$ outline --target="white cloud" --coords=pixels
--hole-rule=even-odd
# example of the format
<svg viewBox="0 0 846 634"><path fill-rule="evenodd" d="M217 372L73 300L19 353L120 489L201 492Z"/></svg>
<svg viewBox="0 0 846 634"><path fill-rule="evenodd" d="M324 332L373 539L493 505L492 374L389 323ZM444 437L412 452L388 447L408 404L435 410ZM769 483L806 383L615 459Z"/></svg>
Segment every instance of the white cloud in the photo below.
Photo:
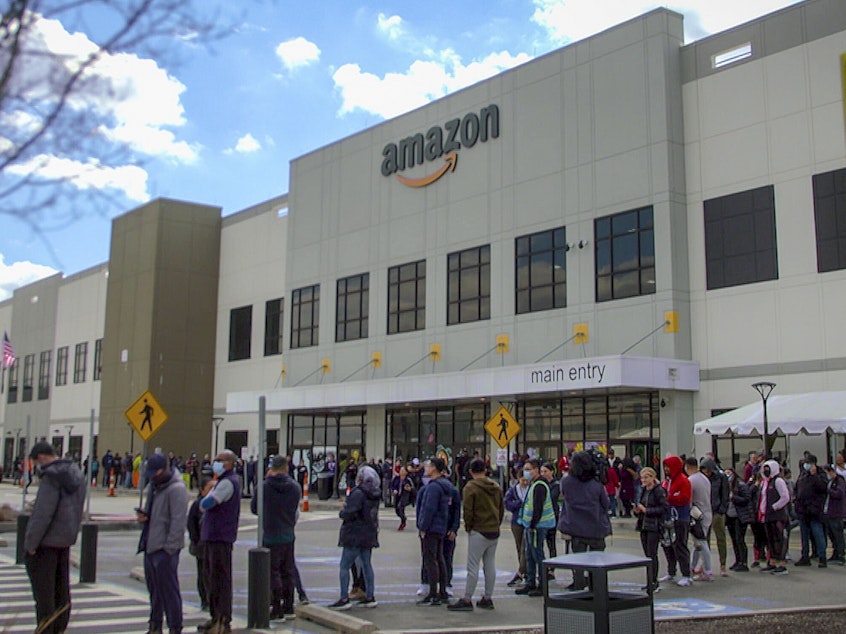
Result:
<svg viewBox="0 0 846 634"><path fill-rule="evenodd" d="M19 163L7 168L9 172L21 176L26 176L34 172L46 179L59 179L66 180L80 190L95 189L109 189L122 191L132 201L145 202L150 198L147 188L147 172L138 166L128 165L113 167L104 166L95 159L88 159L86 162L46 155L40 155L24 163Z"/></svg>
<svg viewBox="0 0 846 634"><path fill-rule="evenodd" d="M402 22L402 18L396 15L386 16L383 13L379 13L377 20L377 28L387 36L389 40L396 40L403 36L405 32Z"/></svg>
<svg viewBox="0 0 846 634"><path fill-rule="evenodd" d="M505 70L529 61L531 57L524 52L514 56L507 52L492 53L483 59L464 65L454 52L448 50L440 52L438 60L425 61L417 60L403 73L388 73L382 77L361 70L360 65L351 63L341 66L333 75L335 86L342 96L341 115L359 110L390 118L411 110L457 90L493 76Z"/></svg>
<svg viewBox="0 0 846 634"><path fill-rule="evenodd" d="M298 37L279 44L275 51L280 60L289 72L293 71L319 61L321 51L318 46L302 37Z"/></svg>
<svg viewBox="0 0 846 634"><path fill-rule="evenodd" d="M12 296L13 291L18 288L36 281L50 276L58 272L58 271L48 266L41 265L26 261L15 262L9 265L5 264L3 253L0 253L0 301L7 299Z"/></svg>
<svg viewBox="0 0 846 634"><path fill-rule="evenodd" d="M660 6L664 6L685 15L686 41L691 41L712 33L724 30L797 2L799 0L756 0L752 2L738 2L734 0L682 0L674 2L661 2L638 0L534 0L535 11L531 19L548 32L550 39L558 45L588 37Z"/></svg>
<svg viewBox="0 0 846 634"><path fill-rule="evenodd" d="M240 153L250 153L258 151L262 148L262 144L254 137L249 132L238 139L234 147L223 151L227 154Z"/></svg>

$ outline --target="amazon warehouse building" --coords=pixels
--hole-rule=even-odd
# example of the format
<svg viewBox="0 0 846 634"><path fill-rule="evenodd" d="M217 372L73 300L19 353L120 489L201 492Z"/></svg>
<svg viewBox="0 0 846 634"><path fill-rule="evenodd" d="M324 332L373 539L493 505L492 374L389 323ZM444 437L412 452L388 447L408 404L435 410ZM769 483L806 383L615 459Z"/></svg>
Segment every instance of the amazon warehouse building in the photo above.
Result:
<svg viewBox="0 0 846 634"><path fill-rule="evenodd" d="M224 218L218 207L159 199L114 219L109 262L70 277L56 276L25 286L0 305L0 328L10 334L19 361L3 373L1 412L4 466L29 435L85 455L92 419L99 453L141 448L125 414L148 389L156 398L154 445L184 455L227 447L251 456L266 442L267 450L318 459L321 454L420 457L466 449L495 456L498 448L556 458L568 448L611 447L620 455L717 452L724 465L742 462L748 450L761 448L761 434L694 434L694 423L761 399L752 383L774 382L774 395L839 390L846 380L846 142L844 134L845 2L810 0L685 46L682 15L661 8L291 161L289 193ZM831 433L775 439L775 453L807 447L824 456L843 446L843 436ZM267 438L259 438L259 397L266 403Z"/></svg>

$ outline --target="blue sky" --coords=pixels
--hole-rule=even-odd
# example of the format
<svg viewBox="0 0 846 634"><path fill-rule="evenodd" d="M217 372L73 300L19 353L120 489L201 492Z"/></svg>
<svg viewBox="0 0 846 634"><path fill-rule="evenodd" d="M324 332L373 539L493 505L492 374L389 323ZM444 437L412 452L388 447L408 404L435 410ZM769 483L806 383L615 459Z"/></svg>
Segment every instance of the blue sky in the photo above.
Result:
<svg viewBox="0 0 846 634"><path fill-rule="evenodd" d="M289 161L306 153L659 6L666 6L685 15L685 35L687 43L795 3L791 0L681 0L664 4L638 0L471 0L412 3L336 0L308 3L285 0L247 0L236 4L205 0L204 6L219 6L223 20L236 26L230 35L207 49L187 41L178 45L176 58L164 61L125 54L106 59L98 71L123 88L120 98L76 106L109 112L112 125L103 135L128 143L133 160L86 183L85 177L76 179L80 186L106 188L113 201L105 213L92 215L46 235L47 243L22 223L0 215L0 300L10 297L13 289L60 270L69 275L108 260L111 218L160 196L219 206L225 216L288 191ZM68 33L62 23L45 23L41 37L55 50L73 53L88 46L95 33ZM85 166L46 158L38 168L71 174ZM48 211L61 217L62 208Z"/></svg>

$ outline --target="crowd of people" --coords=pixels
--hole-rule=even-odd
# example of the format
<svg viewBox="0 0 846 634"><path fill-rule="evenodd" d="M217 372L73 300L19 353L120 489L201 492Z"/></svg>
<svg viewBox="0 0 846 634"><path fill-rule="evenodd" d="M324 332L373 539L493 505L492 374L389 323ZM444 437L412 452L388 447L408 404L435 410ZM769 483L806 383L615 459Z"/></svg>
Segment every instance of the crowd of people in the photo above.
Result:
<svg viewBox="0 0 846 634"><path fill-rule="evenodd" d="M661 463L663 474L636 457L619 459L612 452L570 451L554 463L515 453L507 466L508 482L496 479L489 460L463 450L450 465L442 458L373 461L357 455L329 467L344 473L339 536L339 599L327 607L336 610L377 607L372 551L379 546L379 510L382 505L395 507L400 532L408 526L407 506L414 505L420 563L419 607L447 606L448 611L492 610L496 576L496 551L507 510L519 565L508 585L518 596L543 596L543 560L557 555L557 537L563 538L566 552L604 551L614 517L635 518L644 554L652 560L645 592L658 592L664 582L684 587L755 568L779 576L788 574L790 533L798 526L801 551L793 566L845 565L846 465L842 451L833 464L822 464L807 451L799 462L795 480L787 466L752 451L742 469L722 468L714 456L667 456ZM256 487L246 479L263 472L263 540L271 555L270 619L283 620L293 616L295 593L301 603L309 602L295 558L296 527L308 467L285 456L272 456L265 465L240 460L228 449L211 459L182 461L172 454L152 453L144 463L145 505L135 509L141 532L137 551L144 554L145 577L150 597L149 634L162 634L165 622L171 634L182 632L182 605L177 568L187 528L189 553L196 558L198 595L210 618L198 628L209 634L223 634L232 630L232 550L237 537L242 497ZM24 543L41 632L65 631L69 603L68 552L79 530L85 481L98 473L93 459L89 476L72 457L59 458L50 443L37 443L29 457L42 480ZM458 599L452 589L454 552L463 522L467 543L466 582ZM587 572L576 570L567 590L579 592L593 583ZM480 570L484 570L484 586L474 605ZM111 456L110 470L117 470L124 459ZM666 574L659 577L661 549L666 561ZM198 492L189 509L188 490L196 486ZM258 498L253 494L251 511L258 513ZM753 549L747 549L747 529L751 530ZM734 562L728 565L730 542Z"/></svg>

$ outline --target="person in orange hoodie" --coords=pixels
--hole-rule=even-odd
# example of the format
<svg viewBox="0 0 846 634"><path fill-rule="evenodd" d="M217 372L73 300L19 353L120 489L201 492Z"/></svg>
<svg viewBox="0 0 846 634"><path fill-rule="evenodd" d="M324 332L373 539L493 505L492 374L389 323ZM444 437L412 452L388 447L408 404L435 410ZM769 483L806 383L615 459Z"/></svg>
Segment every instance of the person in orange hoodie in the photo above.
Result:
<svg viewBox="0 0 846 634"><path fill-rule="evenodd" d="M689 529L691 501L691 486L683 468L684 463L679 456L669 456L663 462L664 470L666 478L662 484L667 493L667 499L671 513L674 509L678 517L674 521L675 539L671 545L663 547L667 562L667 574L658 581L665 582L675 582L677 564L682 576L676 583L683 587L690 586L692 582L690 572L690 552L687 544Z"/></svg>

